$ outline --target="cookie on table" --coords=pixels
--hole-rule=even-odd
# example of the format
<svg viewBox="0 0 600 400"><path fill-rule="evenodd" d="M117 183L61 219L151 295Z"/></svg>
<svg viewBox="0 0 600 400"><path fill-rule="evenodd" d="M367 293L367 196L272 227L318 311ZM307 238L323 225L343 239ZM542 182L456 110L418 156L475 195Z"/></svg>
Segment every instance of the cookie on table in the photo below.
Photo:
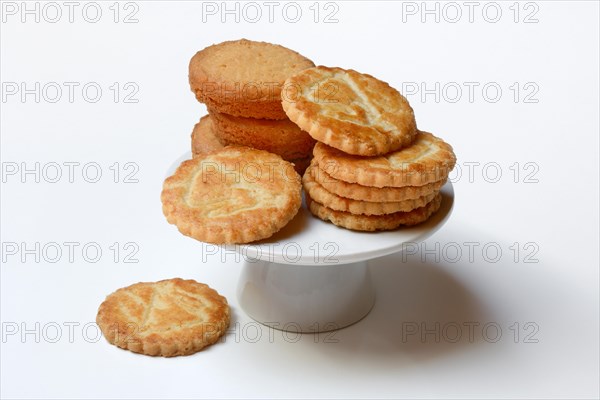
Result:
<svg viewBox="0 0 600 400"><path fill-rule="evenodd" d="M455 166L456 160L452 147L441 139L428 132L419 131L412 145L407 148L376 157L365 157L349 155L339 150L321 143L317 143L313 151L314 159L318 166L333 178L346 182L377 188L390 187L421 186L447 179L450 172Z"/></svg>
<svg viewBox="0 0 600 400"><path fill-rule="evenodd" d="M191 137L192 156L197 158L197 156L221 149L226 146L219 140L216 134L212 118L208 115L206 115L200 119L200 120L194 127Z"/></svg>
<svg viewBox="0 0 600 400"><path fill-rule="evenodd" d="M305 191L310 197L314 201L332 210L347 212L353 214L378 215L389 214L401 211L406 212L424 206L428 203L436 196L437 192L433 192L429 194L413 199L389 202L376 202L357 200L342 197L328 191L315 180L312 173L312 167L309 167L303 177L303 186Z"/></svg>
<svg viewBox="0 0 600 400"><path fill-rule="evenodd" d="M394 88L370 75L364 74L351 70L319 66L314 68L306 69L290 77L286 80L282 94L282 104L287 116L303 130L308 132L315 139L348 154L367 156L381 155L409 146L417 133L416 123L413 110L406 99Z"/></svg>
<svg viewBox="0 0 600 400"><path fill-rule="evenodd" d="M302 159L311 156L315 141L309 134L303 131L296 125L288 119L276 120L237 117L226 114L211 112L213 123L218 137L223 143L247 146L271 152L279 155L286 160Z"/></svg>
<svg viewBox="0 0 600 400"><path fill-rule="evenodd" d="M198 100L214 111L242 117L273 119L283 119L287 118L282 108L280 97L283 84L288 77L304 69L313 67L314 63L305 57L294 51L279 45L242 39L212 45L196 53L190 61L189 70L189 80L191 88Z"/></svg>
<svg viewBox="0 0 600 400"><path fill-rule="evenodd" d="M399 212L381 215L358 215L346 212L334 210L323 205L311 199L309 195L306 195L307 205L312 214L325 221L331 222L337 226L352 230L361 231L380 231L393 230L403 226L411 226L424 222L434 213L440 208L442 197L439 192L430 202L423 206L407 212Z"/></svg>
<svg viewBox="0 0 600 400"><path fill-rule="evenodd" d="M284 160L280 156L261 150L239 146L227 146L222 149L183 162L172 176L165 180L161 197L163 212L169 223L176 225L181 233L201 241L217 244L232 244L247 243L267 238L285 226L296 214L301 205L301 178L294 169L292 164Z"/></svg>
<svg viewBox="0 0 600 400"><path fill-rule="evenodd" d="M98 309L96 321L107 341L121 348L146 355L170 357L192 354L217 341L226 331L230 322L230 312L227 300L205 284L194 281L177 278L154 282L143 282L119 289L108 296Z"/></svg>
<svg viewBox="0 0 600 400"><path fill-rule="evenodd" d="M372 202L394 202L417 198L428 195L440 190L442 186L446 183L447 179L444 179L420 186L388 187L381 187L381 188L365 186L354 183L350 183L339 180L333 177L319 167L317 163L312 163L311 172L313 179L325 189L330 192L339 196L351 199Z"/></svg>

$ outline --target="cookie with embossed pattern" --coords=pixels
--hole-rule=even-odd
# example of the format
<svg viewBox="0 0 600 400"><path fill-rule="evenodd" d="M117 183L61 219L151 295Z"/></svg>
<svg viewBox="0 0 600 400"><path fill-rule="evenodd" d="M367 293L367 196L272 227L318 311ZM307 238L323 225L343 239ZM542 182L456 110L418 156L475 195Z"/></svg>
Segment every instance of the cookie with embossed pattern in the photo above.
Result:
<svg viewBox="0 0 600 400"><path fill-rule="evenodd" d="M118 290L108 296L98 309L96 321L107 341L121 348L146 355L170 357L192 354L217 341L226 331L230 322L230 312L227 300L205 284L190 280L176 278L155 282L141 282Z"/></svg>
<svg viewBox="0 0 600 400"><path fill-rule="evenodd" d="M315 139L348 154L367 156L375 156L398 150L411 144L417 132L416 122L413 110L404 96L385 82L379 80L370 75L351 70L319 66L304 70L286 79L282 93L282 105L288 117L303 130L308 132Z"/></svg>
<svg viewBox="0 0 600 400"><path fill-rule="evenodd" d="M172 176L165 180L161 197L163 212L169 223L176 225L181 233L201 241L217 244L248 243L269 237L282 228L296 215L301 205L301 178L295 170L292 164L284 160L280 156L261 150L239 146L228 146L222 149L183 162Z"/></svg>
<svg viewBox="0 0 600 400"><path fill-rule="evenodd" d="M392 187L421 186L447 179L456 162L456 157L451 146L441 139L428 132L419 131L413 143L409 147L377 157L366 157L349 155L339 150L321 143L317 143L313 151L314 161L318 164L319 168L334 178L346 182L377 188Z"/></svg>

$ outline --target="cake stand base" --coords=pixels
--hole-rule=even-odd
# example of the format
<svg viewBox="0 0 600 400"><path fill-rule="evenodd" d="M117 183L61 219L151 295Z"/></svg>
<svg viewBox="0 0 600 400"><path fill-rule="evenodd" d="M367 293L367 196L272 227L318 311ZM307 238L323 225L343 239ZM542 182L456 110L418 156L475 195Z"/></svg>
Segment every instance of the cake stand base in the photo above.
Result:
<svg viewBox="0 0 600 400"><path fill-rule="evenodd" d="M293 332L313 333L331 331L351 325L366 316L374 305L375 297L367 261L348 264L309 265L284 264L262 261L252 263L246 262L241 273L237 293L240 306L249 316L258 322L276 329Z"/></svg>

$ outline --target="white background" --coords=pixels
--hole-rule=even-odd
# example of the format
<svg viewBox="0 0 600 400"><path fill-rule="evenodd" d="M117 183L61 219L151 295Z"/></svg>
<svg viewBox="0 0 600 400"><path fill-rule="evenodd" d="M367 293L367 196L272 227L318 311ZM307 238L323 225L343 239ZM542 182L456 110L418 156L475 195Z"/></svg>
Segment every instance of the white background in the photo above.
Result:
<svg viewBox="0 0 600 400"><path fill-rule="evenodd" d="M598 123L598 2L477 3L470 18L466 3L428 3L439 14L424 14L422 2L350 2L320 3L317 21L310 2L299 4L303 16L295 24L293 8L284 17L281 2L269 23L268 7L260 2L262 19L252 24L256 11L240 6L240 17L203 14L203 3L142 1L120 6L116 24L113 2L98 3L103 15L95 24L95 6L79 2L69 22L68 7L58 2L63 17L56 22L56 9L29 1L27 8L39 7L39 23L33 14L23 14L21 2L3 2L1 37L1 154L3 171L1 225L3 248L1 274L1 396L6 398L317 397L486 397L591 398L599 396ZM376 306L364 320L335 334L294 337L255 324L238 306L235 291L241 265L232 255L204 257L199 243L181 235L163 218L159 196L167 167L189 148L191 129L205 110L188 90L187 65L194 52L211 44L241 37L283 44L324 65L351 68L374 75L404 91L415 110L419 127L439 135L454 146L462 174L453 174L457 201L449 222L413 255L392 255L379 260L371 268L377 292ZM230 300L235 321L224 341L190 357L167 359L139 356L95 339L95 310L107 294L131 283L172 277L192 278L210 284ZM433 334L407 336L406 327L424 324L433 331L439 322L440 343ZM95 170L82 177L81 166L97 162L103 175L98 183L87 183ZM103 249L99 261L93 263L80 252L87 242ZM84 97L80 88L91 82L103 89L101 97L93 104L93 90ZM124 183L127 162L140 167L132 177L139 183ZM32 168L40 162L40 183L33 174L21 176L21 167ZM39 81L39 103L33 93L21 98L21 83L33 91ZM65 162L80 162L71 184ZM53 264L52 244L59 243L64 255ZM22 254L38 242L47 254ZM453 344L453 324L462 326L462 339ZM77 242L72 263L63 242ZM54 103L53 83L63 86L62 97ZM77 82L72 103L65 82ZM62 166L62 179L52 184L56 171L54 162ZM324 24L325 15L334 10L337 22ZM116 82L121 91L117 103L110 87ZM479 323L469 341L467 322ZM123 262L134 246L136 263ZM124 17L133 12L137 23L123 23ZM138 91L126 103L122 96L137 87ZM117 241L121 250L116 258L110 247ZM113 164L117 162L121 173L115 182ZM433 91L422 97L421 83ZM495 343L495 326L503 330ZM471 99L465 81L474 88ZM481 332L487 322L494 328Z"/></svg>

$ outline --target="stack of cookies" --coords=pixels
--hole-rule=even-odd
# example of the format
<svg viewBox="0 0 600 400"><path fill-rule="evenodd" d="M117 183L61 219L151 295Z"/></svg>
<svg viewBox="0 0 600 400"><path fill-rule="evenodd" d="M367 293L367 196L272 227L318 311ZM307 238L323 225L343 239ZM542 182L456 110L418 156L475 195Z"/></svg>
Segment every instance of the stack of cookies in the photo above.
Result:
<svg viewBox="0 0 600 400"><path fill-rule="evenodd" d="M456 162L452 147L432 134L417 129L413 111L408 102L397 90L369 75L339 68L316 67L304 70L289 78L283 87L290 88L281 94L283 107L290 119L318 141L314 149L314 157L303 178L307 204L311 212L319 218L349 229L364 231L391 230L403 225L414 225L425 221L440 207L442 198L439 192Z"/></svg>
<svg viewBox="0 0 600 400"><path fill-rule="evenodd" d="M456 161L452 147L432 134L418 130L413 111L408 102L398 91L372 76L341 68L315 67L312 61L293 51L278 45L241 39L210 46L195 54L189 65L190 85L198 100L206 105L209 112L195 127L192 136L193 159L184 161L173 175L165 180L161 197L164 214L183 234L204 242L219 244L249 243L270 237L293 219L301 206L301 191L304 187L307 207L317 217L348 229L364 231L390 230L423 222L439 209L442 201L440 191Z"/></svg>
<svg viewBox="0 0 600 400"><path fill-rule="evenodd" d="M290 76L307 68L314 67L314 63L298 53L279 45L242 39L209 46L195 54L189 64L189 79L191 88L198 100L207 106L209 115L203 117L195 127L192 134L192 154L196 156L231 145L247 146L273 153L294 164L297 171L302 174L310 162L315 141L310 135L291 122L282 108L281 95L284 82Z"/></svg>

